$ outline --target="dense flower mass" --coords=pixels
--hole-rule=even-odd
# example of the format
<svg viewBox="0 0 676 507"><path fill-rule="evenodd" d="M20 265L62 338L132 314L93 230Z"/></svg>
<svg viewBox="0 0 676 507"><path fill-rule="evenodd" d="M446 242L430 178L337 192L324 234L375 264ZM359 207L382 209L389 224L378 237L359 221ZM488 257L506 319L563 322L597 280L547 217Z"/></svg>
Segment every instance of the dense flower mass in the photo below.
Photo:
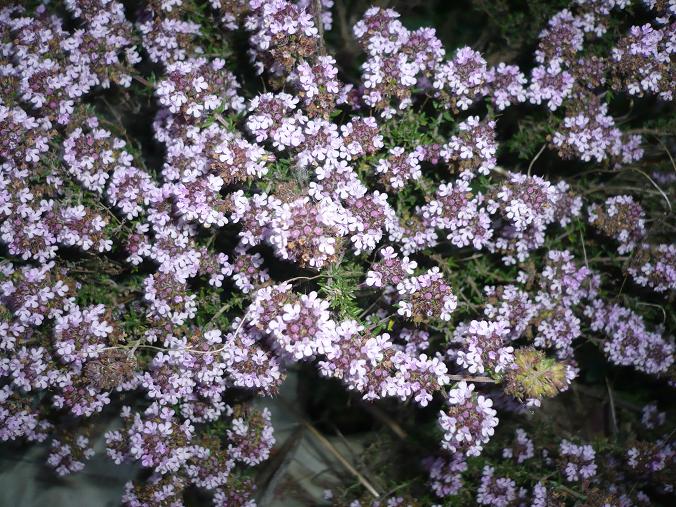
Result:
<svg viewBox="0 0 676 507"><path fill-rule="evenodd" d="M461 381L458 386L449 392L448 401L450 408L447 412L441 412L439 416L439 423L444 431L442 447L452 452L463 451L469 456L476 456L480 454L484 445L489 441L494 432L498 422L492 400L483 396L474 394L475 385Z"/></svg>
<svg viewBox="0 0 676 507"><path fill-rule="evenodd" d="M676 287L673 199L676 8L671 0L574 0L566 7L541 0L507 8L505 2L471 2L487 26L458 35L458 48L442 44L456 35L439 19L440 32L390 8L333 0L151 0L131 3L114 0L23 2L0 7L0 441L44 444L47 464L60 476L77 473L99 458L132 465L139 475L119 489L123 506L149 507L211 502L214 506L255 507L301 489L284 478L303 435L298 430L275 433L281 407L356 479L336 486L312 469L312 487L299 502L309 505L392 507L438 505L635 507L666 504L674 491L671 390L675 387L673 298ZM466 17L456 5L439 7L456 24ZM328 439L335 432L351 453L347 457ZM349 441L353 434L365 435L357 457Z"/></svg>

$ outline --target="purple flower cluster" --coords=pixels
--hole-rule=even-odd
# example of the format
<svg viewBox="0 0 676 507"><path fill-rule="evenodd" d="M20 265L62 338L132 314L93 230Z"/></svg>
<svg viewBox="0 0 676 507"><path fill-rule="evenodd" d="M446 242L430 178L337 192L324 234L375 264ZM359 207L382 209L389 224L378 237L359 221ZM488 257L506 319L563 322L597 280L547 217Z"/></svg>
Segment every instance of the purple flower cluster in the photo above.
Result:
<svg viewBox="0 0 676 507"><path fill-rule="evenodd" d="M60 19L47 13L44 6L37 9L35 17L26 16L23 9L10 7L3 9L0 15L0 23L13 33L15 42L9 46L12 73L18 83L16 91L22 100L32 105L45 119L63 125L68 123L76 104L84 95L97 86L108 88L112 81L128 87L131 82L131 67L141 60L133 39L131 24L125 19L122 4L111 0L102 0L91 2L73 1L68 2L68 7L82 23L82 27L71 34L64 30Z"/></svg>
<svg viewBox="0 0 676 507"><path fill-rule="evenodd" d="M392 10L373 7L366 11L362 19L354 27L354 33L358 42L368 57L362 66L363 90L361 98L365 105L378 109L383 117L389 118L399 110L409 108L413 103L412 88L421 88L448 105L456 112L467 109L476 101L492 93L494 102L500 110L513 103L526 101L526 96L524 88L525 78L518 68L501 64L488 70L486 62L480 54L468 47L460 48L452 59L445 60L442 45L433 29L423 27L414 31L407 30L399 20L399 14Z"/></svg>
<svg viewBox="0 0 676 507"><path fill-rule="evenodd" d="M445 280L438 267L434 267L422 275L406 278L396 286L400 300L398 304L398 315L411 319L415 322L423 322L433 319L447 321L451 319L451 315L457 306L457 299L451 288Z"/></svg>
<svg viewBox="0 0 676 507"><path fill-rule="evenodd" d="M475 385L461 381L457 386L449 391L448 398L449 408L445 411L441 411L439 415L439 424L444 432L442 447L452 453L463 452L468 456L478 456L493 435L498 424L497 412L492 408L493 404L491 399L474 393Z"/></svg>
<svg viewBox="0 0 676 507"><path fill-rule="evenodd" d="M185 486L185 481L180 476L172 475L160 475L154 474L148 480L141 484L137 484L130 481L126 483L122 500L123 505L131 507L148 507L152 505L164 504L178 506L184 505L182 499L183 493Z"/></svg>
<svg viewBox="0 0 676 507"><path fill-rule="evenodd" d="M225 336L222 354L226 366L229 379L233 386L245 389L255 390L265 395L275 394L285 377L285 371L282 365L282 360L274 353L270 351L264 334L255 328L244 328L240 326L241 321L237 320L233 324L234 330Z"/></svg>
<svg viewBox="0 0 676 507"><path fill-rule="evenodd" d="M296 262L301 265L319 269L335 260L337 252L337 239L345 233L342 227L345 220L341 214L342 210L334 203L328 200L323 200L316 203L312 202L310 197L302 197L290 203L283 204L271 222L269 241L275 248L277 254L283 259L288 259Z"/></svg>
<svg viewBox="0 0 676 507"><path fill-rule="evenodd" d="M468 180L459 180L454 183L442 183L438 188L433 199L421 209L424 224L433 230L439 229L448 231L447 239L455 246L460 248L472 245L472 247L479 250L490 244L493 233L490 216L483 202L483 195L479 194L473 197Z"/></svg>
<svg viewBox="0 0 676 507"><path fill-rule="evenodd" d="M116 463L120 463L126 459L131 458L139 461L142 466L152 468L160 474L177 472L194 453L194 448L190 445L194 432L194 428L188 420L180 424L173 409L153 402L142 414L137 413L131 417L129 406L123 410L122 416L126 418L128 427L106 433L106 444L108 454Z"/></svg>
<svg viewBox="0 0 676 507"><path fill-rule="evenodd" d="M655 245L647 243L643 243L638 246L627 270L637 284L651 288L658 293L664 293L676 289L676 245L672 244L661 244Z"/></svg>
<svg viewBox="0 0 676 507"><path fill-rule="evenodd" d="M248 311L248 320L250 325L259 329L272 337L276 344L283 353L288 354L296 360L300 360L318 354L324 354L330 351L335 331L335 324L328 310L329 303L319 298L315 292L299 295L293 292L289 283L284 284L262 288L256 293L252 304Z"/></svg>
<svg viewBox="0 0 676 507"><path fill-rule="evenodd" d="M504 448L502 452L502 458L513 459L519 464L521 464L527 460L534 457L534 447L533 442L529 437L525 430L521 428L517 428L515 434L515 440L511 447Z"/></svg>
<svg viewBox="0 0 676 507"><path fill-rule="evenodd" d="M560 194L554 185L540 177L522 174L512 173L506 181L488 199L487 208L488 212L498 214L503 220L503 225L496 235L493 248L503 254L503 259L506 263L511 264L522 262L529 256L530 252L540 247L544 242L546 229L555 219L554 210Z"/></svg>
<svg viewBox="0 0 676 507"><path fill-rule="evenodd" d="M415 152L407 154L403 147L394 147L389 150L388 157L380 160L375 169L380 176L384 184L388 189L397 190L402 188L410 181L414 181L420 178L421 174L420 167L420 158L419 154Z"/></svg>
<svg viewBox="0 0 676 507"><path fill-rule="evenodd" d="M491 120L481 121L478 116L471 116L458 124L458 133L450 138L448 142L442 146L439 154L443 160L456 167L461 174L462 179L470 180L478 174L487 175L496 165L496 159L497 145L495 137L495 121Z"/></svg>
<svg viewBox="0 0 676 507"><path fill-rule="evenodd" d="M248 311L246 321L241 324L247 330L241 339L251 336L250 344L267 342L271 348L285 357L297 360L310 360L319 356L318 366L322 375L341 379L348 388L363 393L365 400L393 396L405 400L412 398L422 406L426 406L434 394L449 382L445 364L437 358L429 358L416 347L406 349L391 341L389 334L374 336L353 320L346 320L336 324L328 310L328 303L318 298L316 294L300 295L293 292L289 283L260 289L255 295L254 301ZM228 357L254 364L259 377L250 376L251 380L236 380L236 385L255 387L265 392L274 391L281 375L274 359L261 350L255 354L241 349L241 354L248 354L250 358L240 358L237 352L227 353ZM236 369L229 365L229 370Z"/></svg>
<svg viewBox="0 0 676 507"><path fill-rule="evenodd" d="M655 443L643 442L638 442L627 450L626 455L626 461L629 468L637 475L646 474L658 474L663 471L669 470L673 465L676 455L676 450L672 443L659 439ZM674 490L672 484L665 484L664 488L668 494Z"/></svg>
<svg viewBox="0 0 676 507"><path fill-rule="evenodd" d="M475 100L486 95L487 91L488 72L486 62L478 52L468 47L459 48L454 58L441 64L436 70L433 86L438 92L438 96L454 110L467 110Z"/></svg>
<svg viewBox="0 0 676 507"><path fill-rule="evenodd" d="M54 327L54 336L56 353L63 362L77 364L81 366L86 360L98 357L105 347L108 336L113 333L114 329L110 323L102 318L106 310L102 304L83 309L74 304L65 315L55 318Z"/></svg>
<svg viewBox="0 0 676 507"><path fill-rule="evenodd" d="M182 16L186 15L187 7L182 1L166 0L161 0L157 2L150 2L145 5L136 22L136 27L141 34L142 44L152 63L165 64L184 60L189 57L202 52L202 48L197 47L194 41L200 33L200 24L184 20Z"/></svg>
<svg viewBox="0 0 676 507"><path fill-rule="evenodd" d="M608 106L595 97L583 102L576 102L567 109L567 113L560 128L553 134L552 145L563 159L577 159L587 162L594 160L599 163L609 158L620 164L628 164L642 158L644 152L640 147L641 137L637 135L627 137L616 127L613 119L608 113Z"/></svg>
<svg viewBox="0 0 676 507"><path fill-rule="evenodd" d="M364 399L371 400L394 395L404 401L411 398L422 407L427 406L432 399L434 393L439 391L450 381L445 364L437 358L429 358L424 354L416 354L416 350L404 350L392 341L388 333L375 336L352 320L342 321L336 329L336 338L331 349L326 354L326 360L320 361L319 366L322 375L340 379L350 389L362 392Z"/></svg>
<svg viewBox="0 0 676 507"><path fill-rule="evenodd" d="M515 481L507 477L496 477L494 468L486 464L483 470L480 485L478 489L476 498L477 504L499 507L509 507L517 498L517 491Z"/></svg>
<svg viewBox="0 0 676 507"><path fill-rule="evenodd" d="M489 69L486 77L489 84L489 93L497 110L502 111L511 105L525 102L527 97L525 87L527 80L524 75L520 70L518 66L502 63Z"/></svg>
<svg viewBox="0 0 676 507"><path fill-rule="evenodd" d="M501 320L493 322L483 320L481 321L472 320L469 324L459 324L454 333L454 342L462 344L462 349L457 352L457 363L471 374L484 374L488 370L497 373L503 372L511 367L514 360L513 353L513 347L506 345L506 338L510 332L507 321Z"/></svg>
<svg viewBox="0 0 676 507"><path fill-rule="evenodd" d="M375 262L371 265L371 269L367 272L367 277L365 283L369 286L380 288L385 287L396 287L405 279L414 274L417 263L411 260L406 256L400 257L393 247L389 246L379 251L381 259Z"/></svg>
<svg viewBox="0 0 676 507"><path fill-rule="evenodd" d="M29 115L23 109L16 107L9 107L0 103L0 119L3 135L0 141L0 155L8 162L3 163L3 172L15 168L19 170L26 165L38 161L42 153L48 151L49 132L51 128L51 122L45 118L35 118Z"/></svg>
<svg viewBox="0 0 676 507"><path fill-rule="evenodd" d="M179 405L183 414L194 422L212 421L217 420L226 409L223 397L227 384L224 378L226 363L215 350L222 344L221 332L217 330L203 332L195 332L189 337L176 338L168 335L163 344L169 352L158 352L151 361L148 369L139 380L141 388L146 389L148 398L155 400L161 405Z"/></svg>
<svg viewBox="0 0 676 507"><path fill-rule="evenodd" d="M546 102L550 110L565 109L565 119L551 139L552 146L562 157L601 162L609 159L616 165L629 164L643 157L640 135L623 135L608 112L607 107L594 92L608 81L615 90L626 90L629 94L638 95L648 92L659 96L664 100L670 100L673 92L668 85L670 70L667 62L674 49L666 41L666 34L663 27L655 29L649 24L631 27L629 34L619 40L607 56L581 56L586 42L592 42L606 33L608 20L614 7L624 8L628 2L611 2L579 1L569 9L564 9L551 18L548 27L540 33L538 47L535 53L536 60L540 65L533 69L527 93L528 100L536 105ZM639 62L648 59L652 62L647 68Z"/></svg>
<svg viewBox="0 0 676 507"><path fill-rule="evenodd" d="M617 304L611 304L605 303L601 300L596 300L584 311L591 322L592 330L603 333L607 338L603 346L604 352L612 363L625 366L632 366L640 371L654 375L665 374L672 366L674 362L674 346L672 340L665 339L660 332L653 332L649 331L642 317L630 309Z"/></svg>
<svg viewBox="0 0 676 507"><path fill-rule="evenodd" d="M648 429L654 429L658 427L663 425L666 421L666 412L660 412L656 403L653 402L644 406L642 410L642 414L641 421L644 427Z"/></svg>
<svg viewBox="0 0 676 507"><path fill-rule="evenodd" d="M657 95L663 100L672 100L674 91L674 73L671 61L676 50L673 43L673 26L667 26L656 28L648 24L640 26L632 26L627 35L618 42L617 46L613 49L611 58L613 71L614 87L625 90L632 95L642 96L647 93Z"/></svg>
<svg viewBox="0 0 676 507"><path fill-rule="evenodd" d="M534 341L535 346L545 348L555 348L558 356L563 359L572 357L572 342L581 335L580 320L574 313L581 305L596 294L592 273L587 267L579 267L575 264L573 256L567 251L554 251L549 252L539 283L540 289L536 297L537 309L540 314L536 317L537 325L537 334Z"/></svg>
<svg viewBox="0 0 676 507"><path fill-rule="evenodd" d="M270 451L275 442L273 435L273 429L270 423L271 414L267 408L261 412L253 411L239 415L236 411L232 424L232 428L226 433L229 440L228 454L233 460L253 466L268 459Z"/></svg>
<svg viewBox="0 0 676 507"><path fill-rule="evenodd" d="M539 105L545 102L549 110L555 111L561 107L565 100L571 97L575 82L573 75L569 72L562 69L559 63L554 63L547 66L541 66L535 67L532 71L530 84L527 90L527 96L530 103Z"/></svg>
<svg viewBox="0 0 676 507"><path fill-rule="evenodd" d="M559 444L559 454L562 462L563 472L567 480L571 482L587 480L595 476L597 472L597 466L595 462L595 452L591 445L577 445L565 439Z"/></svg>
<svg viewBox="0 0 676 507"><path fill-rule="evenodd" d="M41 419L40 413L29 401L26 397L19 392L13 390L11 386L5 385L0 390L0 420L2 423L0 426L0 441L4 442L19 439L25 439L30 442L43 442L48 436L52 427L49 422Z"/></svg>
<svg viewBox="0 0 676 507"><path fill-rule="evenodd" d="M245 21L244 27L252 33L250 37L252 60L258 73L262 73L264 69L273 74L286 74L304 59L316 55L319 43L319 32L308 9L300 5L295 5L287 0L253 0L249 2L250 12Z"/></svg>
<svg viewBox="0 0 676 507"><path fill-rule="evenodd" d="M608 198L602 207L596 204L589 206L588 211L590 223L605 235L615 239L619 244L617 250L619 254L625 254L633 251L645 235L645 213L640 204L628 195L619 195Z"/></svg>
<svg viewBox="0 0 676 507"><path fill-rule="evenodd" d="M62 441L53 438L50 453L47 459L47 464L55 469L56 473L61 476L68 475L82 470L86 464L83 462L89 459L96 453L89 445L89 439L83 435L79 435L74 438L66 438Z"/></svg>
<svg viewBox="0 0 676 507"><path fill-rule="evenodd" d="M429 484L436 496L441 498L457 495L463 485L462 474L468 469L466 459L461 453L456 453L450 458L440 456L435 458L428 459L425 464L428 469L429 477Z"/></svg>
<svg viewBox="0 0 676 507"><path fill-rule="evenodd" d="M357 41L368 56L362 67L363 92L361 98L366 105L380 110L383 117L391 117L399 109L409 108L412 103L412 88L418 83L418 76L431 72L440 59L443 53L441 46L433 30L423 29L418 33L407 30L399 20L399 14L392 10L373 7L366 11L362 19L354 25L353 31ZM416 50L416 43L420 43L422 37L428 40L422 46L427 50L422 53Z"/></svg>
<svg viewBox="0 0 676 507"><path fill-rule="evenodd" d="M302 100L305 109L311 118L320 117L326 119L335 110L337 102L341 101L341 92L343 87L337 76L338 72L335 59L331 56L319 56L313 66L305 60L298 64L289 78L289 82L294 83L297 90L297 94Z"/></svg>
<svg viewBox="0 0 676 507"><path fill-rule="evenodd" d="M234 75L225 68L225 61L219 58L208 61L204 58L197 58L180 61L167 65L165 78L158 82L155 90L159 103L181 119L200 118L212 111L218 109L242 110L244 101L237 94L238 85Z"/></svg>

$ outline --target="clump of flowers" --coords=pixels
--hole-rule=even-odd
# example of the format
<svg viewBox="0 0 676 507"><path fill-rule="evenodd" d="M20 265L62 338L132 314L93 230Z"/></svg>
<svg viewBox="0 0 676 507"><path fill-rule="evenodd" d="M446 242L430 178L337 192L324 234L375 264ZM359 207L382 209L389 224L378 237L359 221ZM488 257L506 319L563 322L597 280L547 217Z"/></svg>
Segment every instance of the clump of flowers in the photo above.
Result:
<svg viewBox="0 0 676 507"><path fill-rule="evenodd" d="M274 435L281 403L365 488L335 486L324 500L341 507L420 507L441 499L454 505L543 506L579 503L597 507L651 505L674 492L667 389L674 386L674 323L668 311L676 284L671 168L674 30L674 2L575 0L563 8L538 1L505 13L501 2L472 2L486 23L481 34L468 25L456 47L441 44L457 35L418 25L430 6L417 6L415 22L384 6L346 12L345 2L297 0L149 0L128 11L120 0L69 0L0 7L0 442L44 443L47 464L62 476L82 471L90 460L109 459L141 471L119 491L124 506L181 506L193 496L217 506L254 507L267 501L287 466L254 470L270 458L281 464L295 450L295 431ZM328 428L347 440L359 432L361 454L346 456L322 434ZM582 427L595 446L575 444ZM105 453L93 454L104 428ZM326 490L322 474L311 477L312 485ZM606 417L589 417L588 406Z"/></svg>
<svg viewBox="0 0 676 507"><path fill-rule="evenodd" d="M595 462L595 453L593 449L590 445L577 445L567 440L562 440L559 447L559 452L567 481L572 482L591 479L597 473L597 466Z"/></svg>
<svg viewBox="0 0 676 507"><path fill-rule="evenodd" d="M656 29L649 24L640 26L632 26L626 36L619 41L612 53L614 88L624 89L631 95L642 95L646 93L657 94L664 100L673 100L673 87L670 81L673 76L673 69L670 64L670 56L675 51L669 41L670 34L665 27ZM644 63L648 61L648 66Z"/></svg>
<svg viewBox="0 0 676 507"><path fill-rule="evenodd" d="M451 459L442 456L430 459L425 463L429 471L429 483L436 496L442 498L456 495L463 486L462 473L467 470L467 463L465 457L461 454L457 452Z"/></svg>
<svg viewBox="0 0 676 507"><path fill-rule="evenodd" d="M484 467L480 486L477 492L477 503L480 505L489 505L493 506L506 507L516 500L517 496L516 485L512 479L505 477L496 477L494 469L488 465Z"/></svg>
<svg viewBox="0 0 676 507"><path fill-rule="evenodd" d="M514 348L506 344L506 337L509 333L508 323L503 320L494 322L473 320L468 324L461 324L455 331L454 341L461 344L461 349L457 353L457 363L471 373L484 373L488 370L497 374L511 369L514 361Z"/></svg>
<svg viewBox="0 0 676 507"><path fill-rule="evenodd" d="M47 464L53 468L59 476L63 476L80 471L84 468L86 460L90 459L95 453L93 449L89 446L89 439L83 435L79 435L73 438L67 438L62 441L54 439L51 445L51 451L47 459Z"/></svg>
<svg viewBox="0 0 676 507"><path fill-rule="evenodd" d="M514 459L519 465L529 459L534 457L534 446L533 442L523 428L517 428L515 434L515 439L511 447L504 448L502 452L502 457Z"/></svg>
<svg viewBox="0 0 676 507"><path fill-rule="evenodd" d="M627 269L634 281L640 285L652 288L655 292L664 293L676 289L676 245L670 244L663 244L655 245L647 243L643 243L638 246Z"/></svg>
<svg viewBox="0 0 676 507"><path fill-rule="evenodd" d="M288 73L294 66L305 58L316 55L319 41L318 29L307 9L285 0L269 2L257 0L250 3L251 11L245 21L245 28L252 32L250 39L252 47L252 55L256 69L260 74L265 69L274 74Z"/></svg>
<svg viewBox="0 0 676 507"><path fill-rule="evenodd" d="M608 337L604 344L603 349L611 362L621 365L632 366L638 370L657 375L666 373L674 362L674 346L672 340L665 340L659 332L650 332L642 317L630 309L617 304L607 305L598 300L591 304L586 312L591 321L591 326L594 331L600 331Z"/></svg>
<svg viewBox="0 0 676 507"><path fill-rule="evenodd" d="M486 84L488 77L486 62L478 52L468 47L460 48L453 59L445 62L436 69L435 80L433 84L434 88L438 90L439 97L446 102L455 110L467 110L473 102L487 93Z"/></svg>
<svg viewBox="0 0 676 507"><path fill-rule="evenodd" d="M434 267L421 275L406 278L397 285L397 289L400 299L398 306L398 314L411 319L416 322L421 322L433 319L440 319L446 321L451 320L451 313L457 308L457 299L451 288L445 281L438 267Z"/></svg>
<svg viewBox="0 0 676 507"><path fill-rule="evenodd" d="M498 424L498 419L491 399L474 393L475 385L461 381L455 388L451 389L448 395L449 410L441 411L439 415L439 424L444 431L442 447L452 452L463 452L470 456L478 456L495 432L495 428Z"/></svg>
<svg viewBox="0 0 676 507"><path fill-rule="evenodd" d="M433 394L441 390L449 381L445 364L437 358L430 358L424 354L418 354L416 350L404 350L392 341L390 335L386 333L374 336L353 320L347 320L340 323L336 329L336 338L331 349L325 353L326 359L319 363L321 373L326 376L340 379L351 389L362 392L364 398L369 400L392 396L398 397L403 401L411 398L421 406L426 407L433 398Z"/></svg>
<svg viewBox="0 0 676 507"><path fill-rule="evenodd" d="M390 245L379 252L381 259L373 264L367 274L366 284L370 286L379 287L389 286L396 287L406 278L414 274L414 271L417 266L416 262L411 260L406 256L400 258L395 250Z"/></svg>
<svg viewBox="0 0 676 507"><path fill-rule="evenodd" d="M633 251L645 234L644 212L641 206L630 195L621 195L608 198L605 202L603 207L595 204L589 207L589 222L600 231L618 242L618 253L623 254Z"/></svg>

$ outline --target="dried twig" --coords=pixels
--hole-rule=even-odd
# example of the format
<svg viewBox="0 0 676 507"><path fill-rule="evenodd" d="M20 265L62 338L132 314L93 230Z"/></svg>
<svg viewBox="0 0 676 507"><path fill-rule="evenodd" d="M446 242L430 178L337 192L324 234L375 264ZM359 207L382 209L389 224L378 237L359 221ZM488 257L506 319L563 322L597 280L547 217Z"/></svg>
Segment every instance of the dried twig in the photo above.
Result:
<svg viewBox="0 0 676 507"><path fill-rule="evenodd" d="M451 381L461 381L481 383L497 383L497 381L489 377L483 376L474 376L452 375L448 375Z"/></svg>
<svg viewBox="0 0 676 507"><path fill-rule="evenodd" d="M321 0L314 0L313 5L315 23L317 27L319 36L319 51L321 56L326 56L326 50L324 38L324 31L322 17L322 9Z"/></svg>
<svg viewBox="0 0 676 507"><path fill-rule="evenodd" d="M618 429L617 418L616 413L613 393L608 379L606 376L605 381L609 399L610 411L612 426L612 433L617 435Z"/></svg>
<svg viewBox="0 0 676 507"><path fill-rule="evenodd" d="M665 193L657 183L646 173L642 170L634 167L630 169L639 173L646 177L651 183L659 192L667 203L670 212L673 211L671 203L669 199Z"/></svg>
<svg viewBox="0 0 676 507"><path fill-rule="evenodd" d="M152 83L141 76L136 74L132 76L133 79L147 87L152 88L155 86Z"/></svg>
<svg viewBox="0 0 676 507"><path fill-rule="evenodd" d="M313 424L296 411L287 401L280 397L278 399L290 413L296 417L300 423L304 425L323 447L327 449L351 474L355 476L360 483L368 490L370 494L376 498L380 498L380 494L368 480L350 463L321 432L315 428Z"/></svg>
<svg viewBox="0 0 676 507"><path fill-rule="evenodd" d="M360 405L376 419L384 424L398 437L402 440L406 441L408 437L407 432L393 419L384 411L373 404L360 400Z"/></svg>

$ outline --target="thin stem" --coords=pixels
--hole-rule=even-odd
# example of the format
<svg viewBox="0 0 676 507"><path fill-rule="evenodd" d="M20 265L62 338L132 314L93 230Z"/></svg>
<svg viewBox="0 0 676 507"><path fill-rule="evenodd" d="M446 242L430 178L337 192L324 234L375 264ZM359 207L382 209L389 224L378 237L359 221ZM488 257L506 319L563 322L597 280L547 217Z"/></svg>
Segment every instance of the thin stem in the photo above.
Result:
<svg viewBox="0 0 676 507"><path fill-rule="evenodd" d="M636 171L646 177L651 183L660 193L666 202L671 213L673 211L672 206L668 197L657 183L646 173L642 170L637 168L631 168L630 170Z"/></svg>
<svg viewBox="0 0 676 507"><path fill-rule="evenodd" d="M495 379L489 377L483 376L473 376L453 375L449 375L450 380L457 381L461 381L481 383L498 383Z"/></svg>
<svg viewBox="0 0 676 507"><path fill-rule="evenodd" d="M531 161L528 168L527 173L528 176L531 176L532 167L542 154L544 151L548 143L544 143L541 148L535 156Z"/></svg>
<svg viewBox="0 0 676 507"><path fill-rule="evenodd" d="M363 311L359 316L360 319L364 318L381 300L383 296L382 292L378 298L373 301L370 306Z"/></svg>
<svg viewBox="0 0 676 507"><path fill-rule="evenodd" d="M640 302L635 303L638 305L655 307L660 309L662 313L663 317L663 322L662 320L663 325L665 323L667 318L667 314L663 306L656 304L652 303Z"/></svg>
<svg viewBox="0 0 676 507"><path fill-rule="evenodd" d="M560 483L556 481L548 480L548 482L552 484L557 488L581 500L585 501L587 498L586 496Z"/></svg>
<svg viewBox="0 0 676 507"><path fill-rule="evenodd" d="M611 417L612 427L612 433L616 435L618 432L618 426L614 398L610 384L610 383L607 377L605 377L605 382L607 390L609 400Z"/></svg>
<svg viewBox="0 0 676 507"><path fill-rule="evenodd" d="M215 113L214 116L219 123L223 126L227 128L229 127L229 126L226 120L225 120L221 114L217 113Z"/></svg>
<svg viewBox="0 0 676 507"><path fill-rule="evenodd" d="M133 75L132 78L138 82L150 88L153 88L154 86L151 82L139 75Z"/></svg>
<svg viewBox="0 0 676 507"><path fill-rule="evenodd" d="M662 147L667 154L667 155L671 162L673 168L676 172L676 163L670 152L670 151L667 146L662 140L659 136L655 136L658 142Z"/></svg>
<svg viewBox="0 0 676 507"><path fill-rule="evenodd" d="M215 354L224 351L228 345L224 345L217 349L201 350L189 347L172 349L150 345L141 345L139 340L134 343L132 350L133 353L138 349L148 349L166 352L188 352L196 354ZM236 338L241 330L252 307L251 304L240 321L232 339ZM128 349L130 346L114 346L105 348L102 350ZM224 311L222 307L218 312Z"/></svg>

